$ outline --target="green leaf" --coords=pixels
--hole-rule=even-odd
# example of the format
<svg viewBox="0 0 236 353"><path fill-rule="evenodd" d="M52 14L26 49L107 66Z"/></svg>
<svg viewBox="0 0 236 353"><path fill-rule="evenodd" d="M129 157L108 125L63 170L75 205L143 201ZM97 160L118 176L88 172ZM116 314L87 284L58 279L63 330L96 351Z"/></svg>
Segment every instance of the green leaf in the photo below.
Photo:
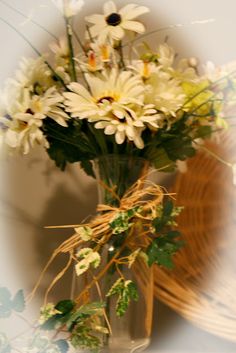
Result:
<svg viewBox="0 0 236 353"><path fill-rule="evenodd" d="M184 160L195 155L195 150L192 146L192 139L188 138L173 138L169 140L168 140L163 143L163 146L169 158L173 161L180 160Z"/></svg>
<svg viewBox="0 0 236 353"><path fill-rule="evenodd" d="M70 300L63 300L56 304L55 309L59 311L61 313L58 313L49 318L46 322L41 325L41 329L44 330L53 330L62 326L68 321L72 314L73 308L74 310L75 305L74 301Z"/></svg>
<svg viewBox="0 0 236 353"><path fill-rule="evenodd" d="M148 260L148 265L150 266L155 263L159 265L161 265L169 269L172 269L173 267L172 257L172 253L166 252L163 248L159 248L159 247L156 241L153 241L153 242L149 247L147 250Z"/></svg>
<svg viewBox="0 0 236 353"><path fill-rule="evenodd" d="M66 314L70 312L74 309L75 305L75 302L71 300L63 300L58 303L57 304L55 307L56 310L60 311L61 314Z"/></svg>
<svg viewBox="0 0 236 353"><path fill-rule="evenodd" d="M73 163L93 159L96 155L96 151L94 151L92 142L88 140L86 134L82 131L80 122L78 122L74 119L68 121L68 127L61 126L55 122L50 119L45 119L43 129L44 132L50 145L47 151L51 159L55 161L57 167L64 170L68 162L69 163ZM86 165L86 170L88 170L88 165Z"/></svg>
<svg viewBox="0 0 236 353"><path fill-rule="evenodd" d="M105 303L103 302L94 302L86 304L82 306L81 306L77 312L78 312L84 315L90 315L99 314L103 315L102 314L101 308L102 310L105 306Z"/></svg>
<svg viewBox="0 0 236 353"><path fill-rule="evenodd" d="M126 211L122 211L117 213L113 219L109 224L109 225L113 230L113 234L117 234L115 235L121 234L128 230L133 224L130 220L134 217L137 212L140 212L141 208L138 206L135 207Z"/></svg>
<svg viewBox="0 0 236 353"><path fill-rule="evenodd" d="M25 300L23 290L19 290L16 294L12 301L12 308L17 312L23 312L25 308Z"/></svg>
<svg viewBox="0 0 236 353"><path fill-rule="evenodd" d="M95 178L95 173L94 175L93 167L91 161L87 160L82 160L84 161L81 161L80 165L83 170L84 170L87 175L92 177Z"/></svg>
<svg viewBox="0 0 236 353"><path fill-rule="evenodd" d="M79 309L72 313L68 319L66 324L69 331L71 332L77 324L78 322L82 321L87 318L88 318L93 315L97 315L99 316L103 315L103 308L105 307L105 303L103 302L94 302L87 304L80 307Z"/></svg>
<svg viewBox="0 0 236 353"><path fill-rule="evenodd" d="M197 131L195 137L196 138L205 138L210 137L210 136L212 133L212 127L210 126L200 126Z"/></svg>
<svg viewBox="0 0 236 353"><path fill-rule="evenodd" d="M5 287L1 287L0 290L0 318L6 318L10 317L11 313L12 313L12 309L11 294L9 290Z"/></svg>
<svg viewBox="0 0 236 353"><path fill-rule="evenodd" d="M163 208L163 217L168 217L168 219L171 215L173 211L174 207L173 202L170 200L169 200L165 202Z"/></svg>
<svg viewBox="0 0 236 353"><path fill-rule="evenodd" d="M157 147L152 147L148 148L146 153L146 158L151 161L151 162L157 170L161 170L163 172L173 172L176 168L176 166L174 162L169 158L167 153L163 147L155 148Z"/></svg>
<svg viewBox="0 0 236 353"><path fill-rule="evenodd" d="M109 297L116 294L120 294L122 292L124 285L124 280L123 278L119 278L112 286L106 295L108 297Z"/></svg>
<svg viewBox="0 0 236 353"><path fill-rule="evenodd" d="M123 278L119 278L111 288L107 294L108 297L115 295L118 295L118 297L116 305L116 312L117 316L121 317L125 314L127 310L131 300L137 301L139 296L138 295L137 287L136 286L133 282L129 280L125 281Z"/></svg>
<svg viewBox="0 0 236 353"><path fill-rule="evenodd" d="M168 269L172 269L174 266L172 258L175 253L184 245L183 241L175 239L180 237L180 232L171 230L165 234L156 238L150 245L147 250L148 260L148 265L150 266L155 263L162 266L166 267Z"/></svg>
<svg viewBox="0 0 236 353"><path fill-rule="evenodd" d="M101 345L101 342L99 338L95 336L88 333L80 333L74 332L71 336L70 341L71 339L71 343L74 348L88 349L90 352L97 353L99 352L99 349Z"/></svg>
<svg viewBox="0 0 236 353"><path fill-rule="evenodd" d="M61 339L54 342L54 343L59 349L61 353L67 353L69 350L69 345L67 341L63 339Z"/></svg>

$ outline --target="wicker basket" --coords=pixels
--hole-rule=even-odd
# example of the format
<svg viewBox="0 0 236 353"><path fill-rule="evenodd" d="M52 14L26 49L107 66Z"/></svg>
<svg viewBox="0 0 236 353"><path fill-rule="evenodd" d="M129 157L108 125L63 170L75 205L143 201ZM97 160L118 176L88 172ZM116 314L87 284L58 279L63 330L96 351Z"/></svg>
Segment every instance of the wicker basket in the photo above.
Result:
<svg viewBox="0 0 236 353"><path fill-rule="evenodd" d="M176 204L186 207L179 218L179 227L186 242L184 249L175 257L176 268L172 271L163 270L157 267L155 271L155 296L184 317L203 329L207 331L230 340L236 341L236 255L235 251L236 243L236 187L232 183L232 170L221 163L205 152L199 152L196 157L189 161L188 170L185 174L178 174L173 188L176 193ZM221 136L221 144L212 143L207 146L210 150L229 161L236 161L236 143L234 130L229 134Z"/></svg>

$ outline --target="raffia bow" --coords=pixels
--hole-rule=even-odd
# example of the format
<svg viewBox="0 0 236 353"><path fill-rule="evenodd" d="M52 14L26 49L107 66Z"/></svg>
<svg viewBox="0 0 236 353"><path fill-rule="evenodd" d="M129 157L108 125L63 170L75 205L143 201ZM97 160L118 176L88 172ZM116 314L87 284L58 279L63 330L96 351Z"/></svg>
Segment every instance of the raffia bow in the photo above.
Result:
<svg viewBox="0 0 236 353"><path fill-rule="evenodd" d="M91 240L95 243L95 251L99 251L103 245L107 243L113 235L113 230L110 225L111 223L120 213L141 208L142 212L135 212L134 217L135 217L134 228L139 221L141 221L143 229L149 229L152 220L157 206L161 204L165 195L167 195L163 188L142 177L131 187L119 201L119 206L117 207L101 204L97 205L97 211L96 216L92 218L90 222L74 225L52 226L45 228L68 228L89 227L92 231L92 236ZM45 297L45 303L47 300L48 294L55 285L64 275L71 266L73 261L77 261L75 256L75 252L78 248L88 244L86 241L82 240L80 235L76 232L65 241L55 250L42 272L33 290L28 299L31 300L35 294L41 282L43 277L54 260L58 255L67 253L69 256L68 262L56 277L54 278L46 292ZM133 240L134 233L132 227L121 249L117 251L105 269L101 269L95 280L99 280L106 272L106 271L119 256L122 250L126 246L130 248L134 247L135 241L139 237ZM92 282L86 290L88 290L93 284ZM108 190L114 195L114 190ZM145 241L148 246L148 237ZM142 234L142 238L144 239L144 234Z"/></svg>

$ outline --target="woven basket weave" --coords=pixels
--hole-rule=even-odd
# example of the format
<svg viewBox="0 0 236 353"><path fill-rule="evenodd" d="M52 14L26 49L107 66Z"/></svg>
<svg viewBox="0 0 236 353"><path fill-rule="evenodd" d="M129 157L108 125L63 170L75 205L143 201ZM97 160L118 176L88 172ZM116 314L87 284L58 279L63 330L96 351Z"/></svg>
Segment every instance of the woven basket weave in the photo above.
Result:
<svg viewBox="0 0 236 353"><path fill-rule="evenodd" d="M176 256L175 261L176 265L174 271L169 271L156 267L155 272L155 281L154 286L155 296L184 317L203 329L217 335L236 342L236 214L236 187L232 183L232 170L221 163L205 152L200 152L188 164L188 171L184 174L178 174L172 190L177 193L176 198L177 204L185 207L178 221L180 229L187 245ZM236 161L236 142L235 137L236 129L229 134L221 136L221 145L212 143L207 146L210 150L229 161Z"/></svg>

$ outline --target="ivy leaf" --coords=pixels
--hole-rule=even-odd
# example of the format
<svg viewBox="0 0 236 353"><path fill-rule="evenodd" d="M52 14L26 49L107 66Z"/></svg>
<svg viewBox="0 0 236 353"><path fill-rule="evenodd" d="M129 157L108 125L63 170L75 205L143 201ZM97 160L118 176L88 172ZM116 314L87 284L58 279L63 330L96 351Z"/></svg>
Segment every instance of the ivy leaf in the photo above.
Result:
<svg viewBox="0 0 236 353"><path fill-rule="evenodd" d="M54 343L59 349L61 353L67 353L69 350L69 345L67 341L63 339L61 339L54 342Z"/></svg>
<svg viewBox="0 0 236 353"><path fill-rule="evenodd" d="M99 316L103 315L103 310L101 310L105 307L105 303L103 302L91 302L93 303L86 304L82 306L72 314L70 316L66 324L69 331L71 332L77 323L83 320L84 319L89 317L93 315L97 315Z"/></svg>
<svg viewBox="0 0 236 353"><path fill-rule="evenodd" d="M93 335L88 332L86 332L86 329L84 330L83 331L84 327L80 327L80 332L73 332L70 339L71 341L72 346L75 348L87 349L92 353L98 353L101 345L101 342L99 338Z"/></svg>
<svg viewBox="0 0 236 353"><path fill-rule="evenodd" d="M173 269L174 265L172 258L175 253L182 247L184 243L180 240L176 240L180 235L181 234L177 231L169 231L168 233L155 239L150 245L147 250L148 260L148 265L150 266L155 263L162 266L166 267L168 269Z"/></svg>
<svg viewBox="0 0 236 353"><path fill-rule="evenodd" d="M23 290L19 290L16 294L12 301L12 308L17 312L23 312L25 308L25 300Z"/></svg>
<svg viewBox="0 0 236 353"><path fill-rule="evenodd" d="M102 316L103 312L101 309L103 309L105 307L105 303L103 302L91 302L93 303L86 304L80 307L78 311L80 314L92 316L91 315L97 314L101 314Z"/></svg>
<svg viewBox="0 0 236 353"><path fill-rule="evenodd" d="M192 146L192 140L189 138L173 138L168 141L164 142L163 141L163 146L169 158L174 161L179 160L184 160L195 155L195 150Z"/></svg>
<svg viewBox="0 0 236 353"><path fill-rule="evenodd" d="M168 222L171 218L174 207L173 202L170 200L168 200L168 201L164 203L161 214L161 216L157 217L153 220L153 227L154 227L156 232L158 233L166 226Z"/></svg>
<svg viewBox="0 0 236 353"><path fill-rule="evenodd" d="M173 202L170 200L169 200L166 202L165 203L163 207L163 217L169 218L171 215L174 208Z"/></svg>
<svg viewBox="0 0 236 353"><path fill-rule="evenodd" d="M131 300L137 301L139 297L136 285L132 281L128 280L126 282L123 278L119 278L111 288L107 294L108 297L115 295L118 295L118 297L116 305L116 313L118 317L119 317L123 316L126 312L130 303Z"/></svg>
<svg viewBox="0 0 236 353"><path fill-rule="evenodd" d="M117 213L113 219L109 224L109 225L113 230L113 234L115 234L117 235L122 233L128 230L133 224L133 223L129 221L134 217L137 212L140 212L141 208L138 206L135 207L126 211L122 211Z"/></svg>
<svg viewBox="0 0 236 353"><path fill-rule="evenodd" d="M62 314L66 314L70 312L74 309L75 305L75 302L71 300L63 300L59 302L55 307L55 309L59 311Z"/></svg>
<svg viewBox="0 0 236 353"><path fill-rule="evenodd" d="M161 265L169 269L173 269L172 253L166 252L165 249L159 247L156 241L154 240L147 250L148 260L148 265L150 266L155 263L159 265Z"/></svg>
<svg viewBox="0 0 236 353"><path fill-rule="evenodd" d="M5 287L1 287L0 290L0 318L6 318L10 317L12 310L11 294L9 290Z"/></svg>
<svg viewBox="0 0 236 353"><path fill-rule="evenodd" d="M67 322L70 317L75 306L75 305L74 301L70 300L62 300L64 301L60 301L55 307L55 309L59 311L61 313L58 313L49 318L48 320L41 325L41 329L46 330L53 330L62 326Z"/></svg>

